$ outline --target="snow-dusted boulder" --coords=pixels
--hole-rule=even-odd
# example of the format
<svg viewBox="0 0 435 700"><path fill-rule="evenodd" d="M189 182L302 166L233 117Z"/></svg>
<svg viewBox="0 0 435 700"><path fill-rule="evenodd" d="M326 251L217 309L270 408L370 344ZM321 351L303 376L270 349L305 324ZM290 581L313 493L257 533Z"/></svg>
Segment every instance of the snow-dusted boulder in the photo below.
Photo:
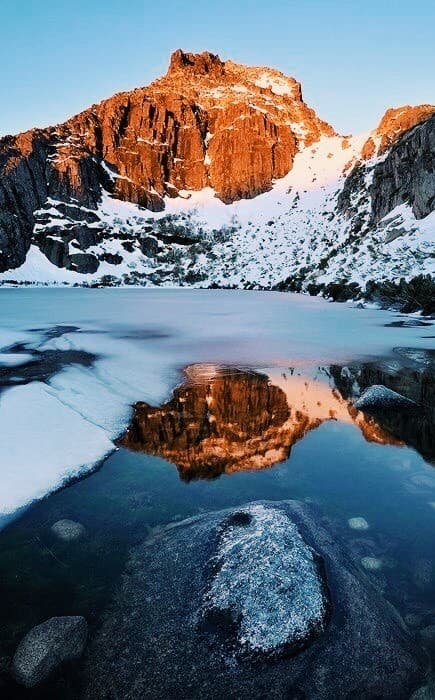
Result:
<svg viewBox="0 0 435 700"><path fill-rule="evenodd" d="M13 659L11 670L12 674L19 683L29 687L35 686L48 678L63 662L78 659L82 654L85 646L87 635L87 622L82 616L64 616L51 618L30 630L18 646Z"/></svg>
<svg viewBox="0 0 435 700"><path fill-rule="evenodd" d="M424 682L426 658L393 609L370 583L359 561L354 560L331 525L315 507L290 501L277 503L259 502L230 510L206 514L169 526L157 533L133 550L123 584L88 652L85 666L86 698L94 700L110 697L128 699L140 697L156 700L171 697L216 700L227 697L248 700L264 698L313 698L327 700L348 697L408 698L412 691Z"/></svg>
<svg viewBox="0 0 435 700"><path fill-rule="evenodd" d="M355 402L355 406L358 410L365 411L378 411L393 410L414 409L418 406L415 402L384 386L385 385L373 385L364 391L360 398Z"/></svg>
<svg viewBox="0 0 435 700"><path fill-rule="evenodd" d="M305 646L325 630L329 615L330 604L325 577L318 557L302 538L296 526L283 511L258 504L254 504L226 518L219 529L219 544L210 565L215 570L205 594L201 614L208 623L216 622L220 627L225 619L234 629L236 651L240 654L270 655L275 657L279 654L296 651Z"/></svg>

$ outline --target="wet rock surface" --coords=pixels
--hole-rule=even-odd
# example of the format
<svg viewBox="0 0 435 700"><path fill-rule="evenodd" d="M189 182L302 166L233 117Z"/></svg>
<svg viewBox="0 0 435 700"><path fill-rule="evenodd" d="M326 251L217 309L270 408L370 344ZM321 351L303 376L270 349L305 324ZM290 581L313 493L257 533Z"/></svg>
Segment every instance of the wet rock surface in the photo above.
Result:
<svg viewBox="0 0 435 700"><path fill-rule="evenodd" d="M423 686L414 692L409 700L435 700L435 685L426 685L428 686Z"/></svg>
<svg viewBox="0 0 435 700"><path fill-rule="evenodd" d="M428 626L421 631L421 635L426 645L431 651L435 651L435 624L433 624Z"/></svg>
<svg viewBox="0 0 435 700"><path fill-rule="evenodd" d="M64 662L80 658L85 646L87 635L87 624L85 618L78 616L66 616L62 617L54 617L33 628L24 638L18 647L12 662L11 672L17 682L30 688L35 686L47 679Z"/></svg>
<svg viewBox="0 0 435 700"><path fill-rule="evenodd" d="M367 411L366 416L375 416L376 422L389 434L420 452L425 460L433 462L435 457L435 432L434 428L435 384L434 358L431 352L420 355L409 349L396 349L399 355L409 366L402 366L398 373L395 358L381 363L368 363L351 369L351 380L339 375L339 370L333 367L332 372L338 389L343 396L355 402L355 384L360 397L374 385L381 385L386 388L415 404L413 408L405 401L403 409L395 410Z"/></svg>
<svg viewBox="0 0 435 700"><path fill-rule="evenodd" d="M207 514L164 528L133 551L123 584L88 653L85 666L86 698L248 698L281 697L333 699L352 697L408 698L423 683L427 661L396 612L379 594L350 553L343 546L330 524L315 507L293 501L277 502L257 502L237 509Z"/></svg>

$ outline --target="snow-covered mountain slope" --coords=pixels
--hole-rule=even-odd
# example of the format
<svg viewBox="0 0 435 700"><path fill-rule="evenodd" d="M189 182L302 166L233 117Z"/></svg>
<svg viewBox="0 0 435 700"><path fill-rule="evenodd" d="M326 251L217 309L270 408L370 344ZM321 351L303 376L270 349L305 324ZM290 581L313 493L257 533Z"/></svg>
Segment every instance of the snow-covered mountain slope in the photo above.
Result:
<svg viewBox="0 0 435 700"><path fill-rule="evenodd" d="M197 55L175 52L167 75L146 88L116 96L43 135L22 136L1 144L8 160L0 163L0 241L4 245L1 282L64 284L140 284L150 286L216 286L324 292L332 282L351 287L352 297L364 291L367 281L406 280L435 273L435 107L428 105L388 110L375 130L358 137L340 137L303 102L299 83L271 69L241 66L206 53ZM44 169L48 184L34 186ZM29 168L33 184L25 190Z"/></svg>
<svg viewBox="0 0 435 700"><path fill-rule="evenodd" d="M146 211L133 204L116 200L105 192L96 214L98 220L94 225L98 240L86 252L105 258L95 273L82 274L53 265L36 245L32 245L25 262L20 268L0 275L3 280L56 283L96 282L104 276L114 277L123 282L150 285L170 285L259 287L270 288L288 278L300 281L304 290L312 283L320 284L343 279L363 285L368 281L411 277L435 272L435 211L420 219L416 219L409 205L403 204L394 209L374 226L370 224L370 181L374 168L384 156L374 158L364 166L364 189L352 195L353 213L340 212L338 202L352 164L358 159L366 134L358 138L324 137L295 156L293 168L287 176L275 182L271 191L248 200L240 200L229 205L218 200L210 188L195 192L181 192L181 197L166 200L165 211L157 213ZM64 216L59 208L59 202L50 201L50 208L41 212L47 223L35 225L35 234L55 242L63 240L56 235L60 227L71 225L71 219ZM362 223L360 232L355 233L355 220ZM73 240L69 245L72 253L75 245Z"/></svg>

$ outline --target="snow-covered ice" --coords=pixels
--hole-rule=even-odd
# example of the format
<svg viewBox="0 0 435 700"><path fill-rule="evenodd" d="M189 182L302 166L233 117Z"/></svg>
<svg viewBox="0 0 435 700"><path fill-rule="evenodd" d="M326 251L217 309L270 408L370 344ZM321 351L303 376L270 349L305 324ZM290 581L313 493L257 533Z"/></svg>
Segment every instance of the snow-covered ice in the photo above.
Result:
<svg viewBox="0 0 435 700"><path fill-rule="evenodd" d="M113 445L107 433L64 405L57 395L39 381L7 390L0 398L0 422L2 435L0 451L1 477L1 509L3 513L9 513L31 501L62 485L67 479L77 475L92 465L113 449Z"/></svg>

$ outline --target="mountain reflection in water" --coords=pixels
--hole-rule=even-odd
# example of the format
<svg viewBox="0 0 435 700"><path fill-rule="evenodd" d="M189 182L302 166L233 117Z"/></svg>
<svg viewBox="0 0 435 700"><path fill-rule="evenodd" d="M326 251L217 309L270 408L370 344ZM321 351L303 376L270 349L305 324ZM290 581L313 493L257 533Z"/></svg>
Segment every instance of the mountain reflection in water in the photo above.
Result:
<svg viewBox="0 0 435 700"><path fill-rule="evenodd" d="M174 390L172 398L159 408L143 402L135 403L132 423L119 444L130 449L163 457L176 465L182 479L215 478L225 473L268 468L287 459L294 444L325 421L338 421L353 424L359 428L367 441L392 445L412 444L427 460L433 457L433 425L424 411L377 416L370 416L355 409L352 401L365 387L375 383L382 383L392 388L394 375L373 366L342 367L318 367L315 371L294 369L257 372L206 365L194 365L185 369L185 382ZM418 380L425 383L425 397L433 397L433 383L425 373L417 373Z"/></svg>

